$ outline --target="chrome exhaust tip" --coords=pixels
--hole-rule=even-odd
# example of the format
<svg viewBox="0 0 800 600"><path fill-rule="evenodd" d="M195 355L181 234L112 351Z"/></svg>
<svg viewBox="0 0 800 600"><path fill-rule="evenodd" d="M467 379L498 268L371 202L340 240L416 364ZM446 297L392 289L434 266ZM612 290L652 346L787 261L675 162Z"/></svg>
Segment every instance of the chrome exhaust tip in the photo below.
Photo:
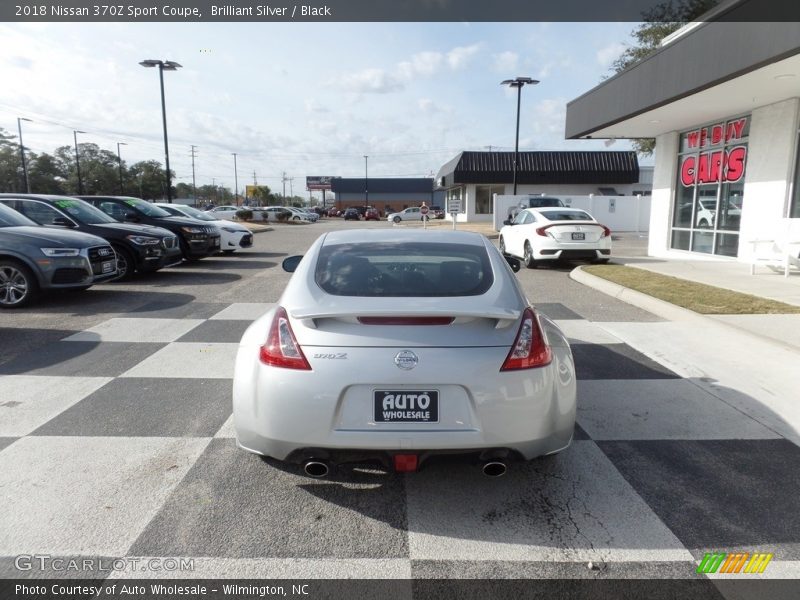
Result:
<svg viewBox="0 0 800 600"><path fill-rule="evenodd" d="M482 469L484 475L488 477L495 478L503 476L507 470L507 466L505 462L499 461L489 461L484 463Z"/></svg>
<svg viewBox="0 0 800 600"><path fill-rule="evenodd" d="M322 478L327 476L330 470L327 463L317 460L309 460L304 463L303 469L306 475L315 478Z"/></svg>

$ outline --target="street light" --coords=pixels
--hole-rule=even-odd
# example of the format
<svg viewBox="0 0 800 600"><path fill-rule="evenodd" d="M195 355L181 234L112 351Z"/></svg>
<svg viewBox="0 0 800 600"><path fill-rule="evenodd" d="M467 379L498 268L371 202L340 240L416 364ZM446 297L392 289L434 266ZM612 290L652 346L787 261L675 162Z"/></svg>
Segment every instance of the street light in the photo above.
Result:
<svg viewBox="0 0 800 600"><path fill-rule="evenodd" d="M123 175L120 148L121 145L128 145L127 143L121 142L117 142L118 160L119 174L120 194L124 196L124 192Z"/></svg>
<svg viewBox="0 0 800 600"><path fill-rule="evenodd" d="M540 82L528 77L516 77L515 79L502 81L500 85L507 85L512 88L517 88L518 95L517 100L516 131L516 135L515 150L513 166L513 194L517 195L517 176L519 152L519 136L520 114L521 92L522 87L527 84L534 85Z"/></svg>
<svg viewBox="0 0 800 600"><path fill-rule="evenodd" d="M76 167L78 182L78 191L79 195L83 195L82 181L80 169L79 158L78 146L77 141L77 133L84 134L87 132L78 130L73 130L74 138L74 143L76 162Z"/></svg>
<svg viewBox="0 0 800 600"><path fill-rule="evenodd" d="M235 196L234 201L237 207L239 206L238 199L238 178L237 157L237 153L232 153L234 159L235 181Z"/></svg>
<svg viewBox="0 0 800 600"><path fill-rule="evenodd" d="M21 118L17 118L18 123L19 141L20 148L21 164L25 183L26 193L30 194L30 187L27 168L24 151L24 147L22 137L21 122L24 121L28 122L32 122L32 120L27 118Z"/></svg>
<svg viewBox="0 0 800 600"><path fill-rule="evenodd" d="M365 208L369 205L368 200L368 155L364 155L365 163Z"/></svg>
<svg viewBox="0 0 800 600"><path fill-rule="evenodd" d="M167 126L165 103L164 86L163 73L165 70L170 71L175 71L183 66L173 61L165 61L148 59L138 63L142 66L148 68L158 67L159 71L161 98L164 140L167 190L167 201L172 204L171 183L171 177L169 161Z"/></svg>

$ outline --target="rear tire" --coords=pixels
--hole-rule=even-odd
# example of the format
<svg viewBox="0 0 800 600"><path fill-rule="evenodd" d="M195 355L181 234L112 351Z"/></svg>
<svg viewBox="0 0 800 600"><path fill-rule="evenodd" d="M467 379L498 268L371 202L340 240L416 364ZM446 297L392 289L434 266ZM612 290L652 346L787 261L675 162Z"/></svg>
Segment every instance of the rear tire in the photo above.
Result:
<svg viewBox="0 0 800 600"><path fill-rule="evenodd" d="M34 298L38 289L38 284L35 277L28 267L18 261L11 259L0 259L0 308L17 308L25 306Z"/></svg>
<svg viewBox="0 0 800 600"><path fill-rule="evenodd" d="M397 224L401 222L402 219L401 218L396 216L396 217L393 218L393 223Z"/></svg>
<svg viewBox="0 0 800 600"><path fill-rule="evenodd" d="M537 264L536 260L533 257L533 252L529 242L526 240L524 247L524 258L523 256L525 266L530 269L536 268Z"/></svg>

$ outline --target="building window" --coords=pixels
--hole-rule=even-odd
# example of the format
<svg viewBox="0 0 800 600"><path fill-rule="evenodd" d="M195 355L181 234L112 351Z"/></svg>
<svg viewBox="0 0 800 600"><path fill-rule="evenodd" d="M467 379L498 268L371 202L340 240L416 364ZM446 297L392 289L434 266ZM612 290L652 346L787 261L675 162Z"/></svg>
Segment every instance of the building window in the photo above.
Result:
<svg viewBox="0 0 800 600"><path fill-rule="evenodd" d="M492 214L493 210L493 194L504 194L504 185L476 185L476 214Z"/></svg>
<svg viewBox="0 0 800 600"><path fill-rule="evenodd" d="M737 256L738 236L743 198L750 116L742 116L681 133L672 220L671 248L727 256Z"/></svg>

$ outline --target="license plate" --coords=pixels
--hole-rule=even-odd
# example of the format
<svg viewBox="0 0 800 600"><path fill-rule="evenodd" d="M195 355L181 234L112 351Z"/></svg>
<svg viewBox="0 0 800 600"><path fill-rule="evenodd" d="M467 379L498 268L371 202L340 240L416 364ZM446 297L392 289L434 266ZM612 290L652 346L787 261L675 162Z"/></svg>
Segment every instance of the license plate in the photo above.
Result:
<svg viewBox="0 0 800 600"><path fill-rule="evenodd" d="M101 263L102 273L109 273L114 271L114 261L108 261Z"/></svg>
<svg viewBox="0 0 800 600"><path fill-rule="evenodd" d="M220 239L218 238L216 238L212 240L212 246L215 247L219 247L220 245Z"/></svg>
<svg viewBox="0 0 800 600"><path fill-rule="evenodd" d="M438 407L439 395L438 390L374 390L374 421L382 423L438 423L439 419Z"/></svg>
<svg viewBox="0 0 800 600"><path fill-rule="evenodd" d="M571 234L571 239L574 240L578 240L582 241L585 240L585 233L581 232L580 233L576 232L575 232Z"/></svg>

